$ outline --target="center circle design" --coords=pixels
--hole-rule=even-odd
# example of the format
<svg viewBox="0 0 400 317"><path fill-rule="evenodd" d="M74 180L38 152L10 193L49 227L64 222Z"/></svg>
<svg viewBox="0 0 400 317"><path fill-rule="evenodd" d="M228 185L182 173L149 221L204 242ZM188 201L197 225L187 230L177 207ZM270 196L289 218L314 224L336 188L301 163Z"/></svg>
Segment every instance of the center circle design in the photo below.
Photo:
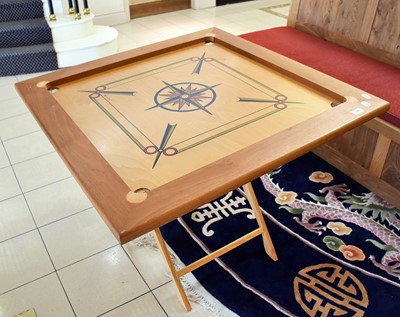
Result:
<svg viewBox="0 0 400 317"><path fill-rule="evenodd" d="M200 83L190 82L181 82L179 83L171 84L167 85L161 89L155 94L154 99L156 105L164 110L176 112L191 112L200 110L207 111L206 108L213 104L216 99L217 94L216 93L212 86L208 86Z"/></svg>

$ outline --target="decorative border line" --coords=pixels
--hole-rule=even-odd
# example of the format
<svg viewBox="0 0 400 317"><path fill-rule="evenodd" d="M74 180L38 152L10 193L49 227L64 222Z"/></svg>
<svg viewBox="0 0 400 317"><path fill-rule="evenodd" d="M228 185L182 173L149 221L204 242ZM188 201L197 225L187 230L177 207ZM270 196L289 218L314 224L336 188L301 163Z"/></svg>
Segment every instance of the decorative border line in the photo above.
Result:
<svg viewBox="0 0 400 317"><path fill-rule="evenodd" d="M288 16L284 14L277 12L273 11L273 9L281 8L285 7L290 6L290 3L286 3L286 4L277 5L264 8L260 8L260 10L285 19L288 19Z"/></svg>

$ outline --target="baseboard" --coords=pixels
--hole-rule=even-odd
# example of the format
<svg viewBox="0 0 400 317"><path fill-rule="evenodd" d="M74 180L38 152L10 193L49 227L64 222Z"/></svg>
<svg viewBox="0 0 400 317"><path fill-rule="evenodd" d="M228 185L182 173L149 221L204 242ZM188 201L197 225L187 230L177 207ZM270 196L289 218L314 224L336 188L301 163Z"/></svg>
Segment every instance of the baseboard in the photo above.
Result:
<svg viewBox="0 0 400 317"><path fill-rule="evenodd" d="M163 0L165 1L159 0L161 1L157 1L146 3L134 5L130 5L130 15L131 19L146 16L164 13L176 11L191 8L191 0Z"/></svg>

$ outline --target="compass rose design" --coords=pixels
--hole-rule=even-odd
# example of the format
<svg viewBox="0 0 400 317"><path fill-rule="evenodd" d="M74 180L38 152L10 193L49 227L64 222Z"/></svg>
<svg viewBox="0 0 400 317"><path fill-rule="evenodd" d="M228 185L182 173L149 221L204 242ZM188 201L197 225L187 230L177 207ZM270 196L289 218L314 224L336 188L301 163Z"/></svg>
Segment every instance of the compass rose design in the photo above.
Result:
<svg viewBox="0 0 400 317"><path fill-rule="evenodd" d="M164 81L165 86L155 94L154 99L155 105L145 110L149 110L157 108L161 108L165 110L177 112L189 112L201 110L211 115L213 114L206 108L209 106L215 101L217 95L214 88L220 85L220 84L209 86L203 84L191 82L186 82L171 84Z"/></svg>
<svg viewBox="0 0 400 317"><path fill-rule="evenodd" d="M107 84L103 84L91 89L78 91L85 93L97 106L144 154L155 157L152 164L153 170L165 158L170 158L193 148L279 112L293 105L303 103L294 100L264 83L260 82L213 57L206 56L206 51L202 55L187 58L180 61L127 77ZM233 90L228 87L225 92L220 86L224 81L215 84L202 81L211 79L206 73L212 69L222 72L220 79L231 76L239 84L249 88L247 96L238 96L237 92L246 90ZM131 109L135 111L165 110L170 112L167 117L163 111L157 114L160 119L155 129L147 133L147 119L144 126L141 121L137 121ZM196 116L192 120L201 118L209 120L214 126L203 131L190 131L186 136L185 129L192 114ZM180 66L185 66L188 73L176 81L171 83L150 74L167 74L170 79L169 72L173 66ZM146 92L137 92L133 90L136 80L145 74L150 81L151 95ZM214 111L218 113L217 106L223 109L229 107L242 109L234 116L224 118L221 122L219 116L213 116ZM142 116L151 121L153 117L151 112ZM217 97L227 99L222 102L216 103ZM185 121L185 112L189 116ZM119 107L120 102L124 107ZM137 98L136 102L131 101Z"/></svg>

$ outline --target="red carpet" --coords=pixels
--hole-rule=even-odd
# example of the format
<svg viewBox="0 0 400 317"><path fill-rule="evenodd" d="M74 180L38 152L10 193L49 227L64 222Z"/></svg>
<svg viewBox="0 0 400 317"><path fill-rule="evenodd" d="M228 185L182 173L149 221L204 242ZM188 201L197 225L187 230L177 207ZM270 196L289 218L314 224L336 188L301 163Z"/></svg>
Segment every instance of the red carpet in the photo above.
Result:
<svg viewBox="0 0 400 317"><path fill-rule="evenodd" d="M385 120L392 123L397 126L400 126L400 96L399 92L400 82L400 69L389 65L378 62L361 54L346 49L321 39L289 27L280 27L251 33L243 35L241 37L255 43L281 54L354 86L390 102L392 106L390 110L381 116Z"/></svg>

